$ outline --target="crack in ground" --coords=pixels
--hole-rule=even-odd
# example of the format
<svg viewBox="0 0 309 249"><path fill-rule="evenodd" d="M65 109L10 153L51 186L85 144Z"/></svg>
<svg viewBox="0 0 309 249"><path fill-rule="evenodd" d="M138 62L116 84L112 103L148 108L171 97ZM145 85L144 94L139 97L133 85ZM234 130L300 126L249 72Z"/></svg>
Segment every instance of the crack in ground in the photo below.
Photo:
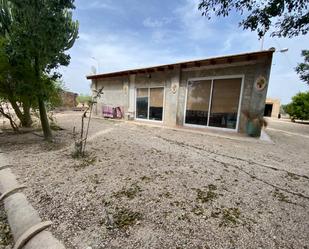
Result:
<svg viewBox="0 0 309 249"><path fill-rule="evenodd" d="M260 166L264 168L270 169L276 171L280 171L309 180L309 176L305 175L303 175L291 172L284 169L280 169L272 166L253 161L238 157L224 154L219 153L209 150L196 146L183 143L185 142L180 142L176 141L166 138L160 136L156 136L159 138L168 142L184 147L189 147L212 154L229 158L241 161L248 163L250 165L254 164Z"/></svg>
<svg viewBox="0 0 309 249"><path fill-rule="evenodd" d="M224 156L229 158L238 160L246 162L251 165L251 164L255 164L270 169L277 171L281 171L292 174L309 179L307 176L299 175L282 169L278 169L274 167L271 166L269 167L260 163L256 163L252 161L245 160L245 159L232 156L226 155L201 148L197 146L186 144L182 142L175 141L159 136L157 137L159 138L170 143L175 144L182 147L186 147L193 148L200 151L207 152L210 154L208 155L214 154L220 156ZM289 194L295 195L302 198L307 199L309 200L309 196L307 196L301 193L292 191L273 184L268 182L253 175L246 171L241 167L237 165L230 163L225 162L214 158L209 158L212 160L223 165L228 165L239 170L240 171L259 181L276 189L278 189ZM303 207L305 206L299 205ZM294 204L296 203L291 203Z"/></svg>

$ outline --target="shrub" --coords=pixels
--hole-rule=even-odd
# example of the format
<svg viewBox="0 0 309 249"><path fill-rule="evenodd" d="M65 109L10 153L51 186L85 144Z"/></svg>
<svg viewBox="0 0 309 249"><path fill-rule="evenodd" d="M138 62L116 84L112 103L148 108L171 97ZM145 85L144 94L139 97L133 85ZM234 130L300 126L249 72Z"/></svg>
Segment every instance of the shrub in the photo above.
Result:
<svg viewBox="0 0 309 249"><path fill-rule="evenodd" d="M291 119L293 120L297 119L304 120L309 120L309 91L307 92L299 93L292 98L292 102L289 104L284 106L284 111L289 114Z"/></svg>

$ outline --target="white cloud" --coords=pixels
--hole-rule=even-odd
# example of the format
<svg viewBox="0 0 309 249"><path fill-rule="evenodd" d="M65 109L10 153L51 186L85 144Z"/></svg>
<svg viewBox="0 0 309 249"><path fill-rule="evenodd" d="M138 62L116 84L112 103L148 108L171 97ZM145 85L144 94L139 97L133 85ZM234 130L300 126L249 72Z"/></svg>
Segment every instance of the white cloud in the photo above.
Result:
<svg viewBox="0 0 309 249"><path fill-rule="evenodd" d="M64 70L64 79L69 88L78 92L89 92L89 82L84 77L91 72L91 66L97 66L95 61L90 57L94 56L100 60L100 72L107 72L175 62L190 59L260 50L260 43L256 33L242 30L236 21L232 23L227 18L214 18L209 20L201 16L201 12L197 8L199 0L183 0L184 4L179 3L180 7L170 14L169 18L150 17L140 21L145 27L150 28L150 32L141 31L135 26L110 31L106 30L101 26L84 28L81 32L79 39L71 52L72 60L70 66ZM276 39L265 37L265 48L275 47L280 49L288 46L289 50L286 54L275 53L273 63L268 96L281 98L284 103L288 102L292 96L301 90L303 91L309 89L299 79L293 68L302 60L300 55L301 49L305 49L309 43L309 35L291 39ZM103 2L95 0L91 2L81 0L84 8L113 8L113 2L107 0Z"/></svg>
<svg viewBox="0 0 309 249"><path fill-rule="evenodd" d="M138 38L135 33L124 32L118 35L107 35L104 31L102 34L94 33L81 33L80 37L71 53L71 64L66 68L62 68L63 78L68 88L75 91L83 93L89 92L89 81L86 80L86 75L91 74L91 67L93 66L97 67L97 62L90 57L94 57L99 61L100 73L116 71L136 68L156 65L168 63L172 63L176 61L181 61L185 59L181 54L175 56L173 51L159 47L155 48L150 46Z"/></svg>
<svg viewBox="0 0 309 249"><path fill-rule="evenodd" d="M160 28L165 25L171 23L172 19L170 18L165 17L160 19L156 19L149 17L147 18L143 21L143 25L146 27L151 28Z"/></svg>
<svg viewBox="0 0 309 249"><path fill-rule="evenodd" d="M204 17L202 17L201 13L198 9L198 5L199 1L197 0L185 0L183 5L179 5L181 6L175 10L174 13L178 18L183 26L183 31L187 33L189 39L190 38L191 39L200 41L202 39L209 39L214 35L215 31L216 30L212 27L213 21L213 19L209 20Z"/></svg>

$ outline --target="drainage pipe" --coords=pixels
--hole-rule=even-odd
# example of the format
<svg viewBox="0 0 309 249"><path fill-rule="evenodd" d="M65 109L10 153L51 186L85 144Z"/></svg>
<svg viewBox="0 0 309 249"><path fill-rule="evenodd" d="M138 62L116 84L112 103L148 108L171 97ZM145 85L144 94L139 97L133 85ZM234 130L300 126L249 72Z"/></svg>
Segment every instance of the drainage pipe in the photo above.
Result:
<svg viewBox="0 0 309 249"><path fill-rule="evenodd" d="M19 185L14 174L12 172L8 165L1 165L1 154L0 157L0 192L1 194L0 201L3 201L8 220L15 243L14 249L65 249L64 245L53 236L50 232L46 230L52 223L49 221L43 223L37 212L27 200L25 195L21 191L25 186Z"/></svg>

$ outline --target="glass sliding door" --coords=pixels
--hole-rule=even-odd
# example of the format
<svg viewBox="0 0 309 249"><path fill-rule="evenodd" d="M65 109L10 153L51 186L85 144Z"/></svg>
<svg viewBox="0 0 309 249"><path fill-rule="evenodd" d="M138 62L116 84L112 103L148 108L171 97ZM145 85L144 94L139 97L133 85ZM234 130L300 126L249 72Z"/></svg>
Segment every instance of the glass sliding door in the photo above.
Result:
<svg viewBox="0 0 309 249"><path fill-rule="evenodd" d="M235 129L237 124L237 120L239 103L242 78L234 78L232 79L217 79L213 80L213 88L212 93L211 108L209 120L209 126L226 128Z"/></svg>
<svg viewBox="0 0 309 249"><path fill-rule="evenodd" d="M206 126L207 125L209 106L210 95L211 89L211 85L212 81L210 80L202 80L200 81L196 81L190 82L188 83L187 96L186 114L185 123L187 124L202 125Z"/></svg>
<svg viewBox="0 0 309 249"><path fill-rule="evenodd" d="M150 88L150 95L149 114L149 119L151 120L155 120L162 121L163 113L163 99L164 93L163 88Z"/></svg>
<svg viewBox="0 0 309 249"><path fill-rule="evenodd" d="M143 119L148 119L148 104L149 100L148 93L149 89L147 88L139 88L137 89L136 102L136 118Z"/></svg>
<svg viewBox="0 0 309 249"><path fill-rule="evenodd" d="M188 82L187 93L187 101L185 117L185 124L191 124L204 126L225 128L232 129L236 129L237 125L238 112L239 106L242 78L226 78L222 79L218 78L212 79L199 80Z"/></svg>
<svg viewBox="0 0 309 249"><path fill-rule="evenodd" d="M159 87L157 88L137 88L136 93L136 118L141 119L145 119L157 121L162 121L163 119L163 105L164 93L164 89L163 87Z"/></svg>

